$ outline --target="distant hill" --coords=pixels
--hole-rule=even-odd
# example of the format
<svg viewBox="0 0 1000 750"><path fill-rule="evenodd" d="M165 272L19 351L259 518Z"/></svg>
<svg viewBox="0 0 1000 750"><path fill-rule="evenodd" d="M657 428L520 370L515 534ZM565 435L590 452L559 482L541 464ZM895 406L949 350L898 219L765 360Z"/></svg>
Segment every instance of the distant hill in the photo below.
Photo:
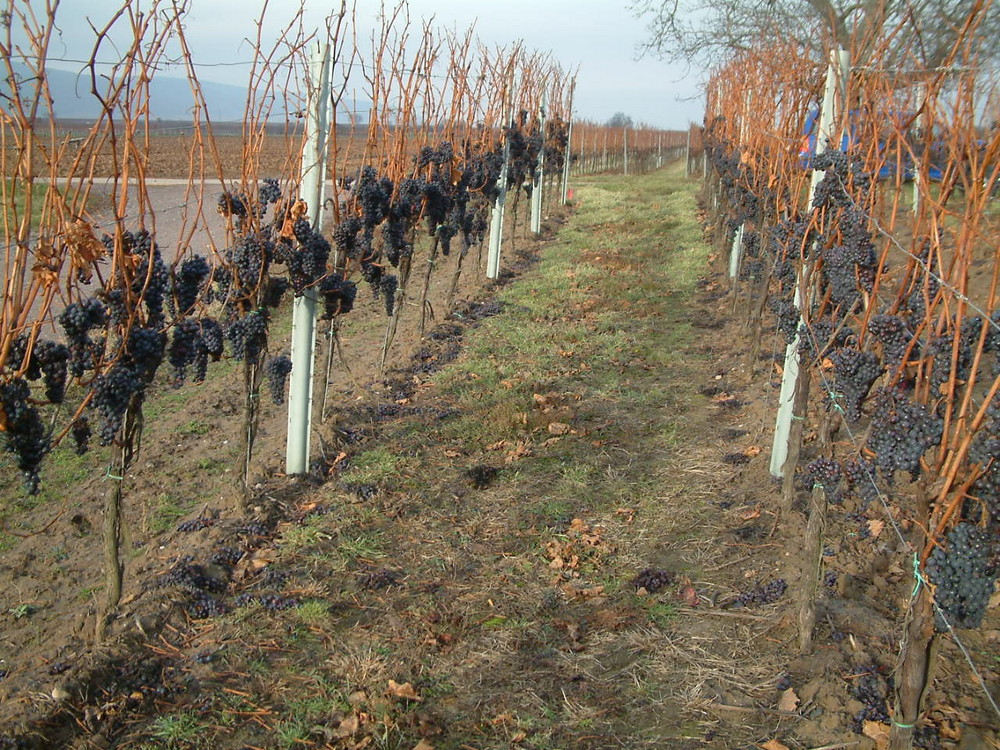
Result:
<svg viewBox="0 0 1000 750"><path fill-rule="evenodd" d="M50 90L56 117L61 120L93 120L101 115L101 106L90 90L90 79L86 72L62 70L49 67L47 71ZM157 120L190 122L193 99L188 79L156 75L150 86L150 119ZM247 89L235 85L201 81L201 89L208 104L209 114L213 122L242 121L246 101ZM272 118L284 121L287 113L277 105ZM6 90L8 85L4 80L0 85L0 95ZM337 119L347 119L342 116Z"/></svg>

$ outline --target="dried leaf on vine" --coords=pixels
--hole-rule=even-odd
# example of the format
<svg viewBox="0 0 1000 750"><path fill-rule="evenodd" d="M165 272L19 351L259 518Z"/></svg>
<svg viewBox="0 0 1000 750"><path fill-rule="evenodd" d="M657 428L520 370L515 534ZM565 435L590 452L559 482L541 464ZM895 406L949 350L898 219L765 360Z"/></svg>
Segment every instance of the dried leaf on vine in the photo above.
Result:
<svg viewBox="0 0 1000 750"><path fill-rule="evenodd" d="M42 284L47 287L58 283L61 261L51 241L46 238L41 238L35 250L36 261L32 269L33 273L40 277Z"/></svg>
<svg viewBox="0 0 1000 750"><path fill-rule="evenodd" d="M91 225L82 219L78 218L64 228L63 238L70 255L72 265L82 276L85 281L89 282L92 275L92 266L100 259L106 256L106 249L104 245L96 236Z"/></svg>
<svg viewBox="0 0 1000 750"><path fill-rule="evenodd" d="M288 209L280 234L280 238L293 242L295 241L294 225L296 221L306 216L308 209L307 203L303 199L298 199Z"/></svg>

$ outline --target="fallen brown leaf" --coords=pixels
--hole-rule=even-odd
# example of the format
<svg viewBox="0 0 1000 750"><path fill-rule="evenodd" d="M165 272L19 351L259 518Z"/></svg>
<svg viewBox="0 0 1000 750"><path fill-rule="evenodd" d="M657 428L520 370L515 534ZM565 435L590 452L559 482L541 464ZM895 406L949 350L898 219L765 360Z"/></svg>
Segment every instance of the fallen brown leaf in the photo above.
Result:
<svg viewBox="0 0 1000 750"><path fill-rule="evenodd" d="M680 598L687 606L696 607L699 603L699 596L695 588L691 586L684 586L680 592Z"/></svg>
<svg viewBox="0 0 1000 750"><path fill-rule="evenodd" d="M794 712L797 708L800 700L793 688L788 688L782 693L777 706L779 710L783 711Z"/></svg>
<svg viewBox="0 0 1000 750"><path fill-rule="evenodd" d="M758 746L764 750L789 750L788 746L780 742L775 739L772 739Z"/></svg>
<svg viewBox="0 0 1000 750"><path fill-rule="evenodd" d="M434 750L434 746L429 743L425 740L421 740L418 744L414 746L413 750Z"/></svg>
<svg viewBox="0 0 1000 750"><path fill-rule="evenodd" d="M878 750L883 750L888 747L889 742L890 730L889 725L879 722L869 721L865 721L863 727L863 735L875 741Z"/></svg>
<svg viewBox="0 0 1000 750"><path fill-rule="evenodd" d="M388 683L388 694L393 697L407 700L418 701L422 701L422 699L416 692L410 682L406 682L401 684L390 679Z"/></svg>

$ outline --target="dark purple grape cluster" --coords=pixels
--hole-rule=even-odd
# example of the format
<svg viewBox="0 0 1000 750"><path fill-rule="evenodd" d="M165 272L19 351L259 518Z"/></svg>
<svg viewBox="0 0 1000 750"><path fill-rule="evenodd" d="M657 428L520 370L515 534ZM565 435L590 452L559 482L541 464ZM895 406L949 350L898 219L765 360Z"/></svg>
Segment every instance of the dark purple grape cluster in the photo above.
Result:
<svg viewBox="0 0 1000 750"><path fill-rule="evenodd" d="M823 260L822 273L833 302L848 309L854 305L860 297L860 291L856 274L856 265L852 260L850 249L840 245L835 245L823 250L822 255Z"/></svg>
<svg viewBox="0 0 1000 750"><path fill-rule="evenodd" d="M809 483L813 486L819 485L825 489L828 497L834 496L843 476L843 469L840 463L833 459L820 457L814 460L805 467L804 473Z"/></svg>
<svg viewBox="0 0 1000 750"><path fill-rule="evenodd" d="M224 352L224 333L222 328L218 322L210 318L199 318L200 330L200 339L205 352L211 357L213 361L218 361Z"/></svg>
<svg viewBox="0 0 1000 750"><path fill-rule="evenodd" d="M51 403L56 404L62 403L64 399L68 372L68 363L70 356L70 349L64 344L44 340L36 342L32 352L32 359L37 365L44 383L46 399Z"/></svg>
<svg viewBox="0 0 1000 750"><path fill-rule="evenodd" d="M265 280L267 271L275 251L274 243L258 232L240 236L234 246L226 251L225 257L230 269L229 285L233 294L240 299L249 298ZM216 273L217 283L226 282L225 278Z"/></svg>
<svg viewBox="0 0 1000 750"><path fill-rule="evenodd" d="M776 578L764 583L756 586L749 590L740 593L735 599L735 603L740 606L763 605L771 604L781 598L785 593L787 589L787 584L785 580L781 578Z"/></svg>
<svg viewBox="0 0 1000 750"><path fill-rule="evenodd" d="M216 593L224 593L228 587L228 582L208 575L202 566L193 563L191 556L184 556L168 572L154 579L152 586L156 588L176 587L194 594L205 592Z"/></svg>
<svg viewBox="0 0 1000 750"><path fill-rule="evenodd" d="M925 353L933 357L930 379L937 393L943 385L951 380L953 368L955 380L965 381L970 373L975 351L978 346L984 320L979 317L966 317L962 322L957 339L954 333L949 333L931 340Z"/></svg>
<svg viewBox="0 0 1000 750"><path fill-rule="evenodd" d="M199 254L185 259L175 271L172 278L172 285L173 299L176 311L181 315L189 313L205 292L206 282L211 274L211 268L208 262Z"/></svg>
<svg viewBox="0 0 1000 750"><path fill-rule="evenodd" d="M937 629L943 632L947 630L947 624L954 628L977 628L981 625L993 591L998 572L993 562L998 551L997 535L968 522L961 522L948 533L945 546L936 546L926 563L927 578L934 586L935 616Z"/></svg>
<svg viewBox="0 0 1000 750"><path fill-rule="evenodd" d="M777 330L785 336L786 345L792 343L798 330L800 318L800 313L798 309L790 299L779 298L770 301L770 306L771 310L775 317Z"/></svg>
<svg viewBox="0 0 1000 750"><path fill-rule="evenodd" d="M270 535L270 529L263 523L259 521L249 521L236 529L235 534L246 537L266 537Z"/></svg>
<svg viewBox="0 0 1000 750"><path fill-rule="evenodd" d="M67 305L59 316L59 322L65 333L70 351L69 370L72 375L79 377L95 366L96 356L103 346L91 340L90 331L103 326L107 321L107 314L103 304L95 298L89 298L82 301Z"/></svg>
<svg viewBox="0 0 1000 750"><path fill-rule="evenodd" d="M358 236L364 227L362 220L354 215L345 218L332 229L331 236L335 247L348 258L355 259L359 257L360 246L358 242Z"/></svg>
<svg viewBox="0 0 1000 750"><path fill-rule="evenodd" d="M87 453L89 447L89 443L92 433L87 415L81 415L78 419L73 422L71 429L71 435L74 442L74 453L77 455L83 455Z"/></svg>
<svg viewBox="0 0 1000 750"><path fill-rule="evenodd" d="M103 304L106 309L107 321L112 327L119 328L124 328L128 326L129 314L129 308L126 294L124 289L120 288L113 288L111 289L98 291L96 295Z"/></svg>
<svg viewBox="0 0 1000 750"><path fill-rule="evenodd" d="M902 364L907 349L913 338L913 334L903 319L898 316L885 314L871 316L867 329L874 339L882 345L884 363L893 371L898 370ZM913 356L919 356L919 348L914 344Z"/></svg>
<svg viewBox="0 0 1000 750"><path fill-rule="evenodd" d="M217 522L212 518L207 518L201 517L179 523L176 528L180 532L192 532L213 526Z"/></svg>
<svg viewBox="0 0 1000 750"><path fill-rule="evenodd" d="M306 221L304 227L299 228L299 222L296 222L296 238L299 246L286 254L285 262L288 269L289 279L291 285L297 295L323 277L327 271L326 266L331 249L328 241Z"/></svg>
<svg viewBox="0 0 1000 750"><path fill-rule="evenodd" d="M258 186L258 201L262 208L270 204L276 203L281 197L282 192L277 178L264 178L261 185Z"/></svg>
<svg viewBox="0 0 1000 750"><path fill-rule="evenodd" d="M857 497L862 500L863 508L866 508L868 504L878 499L879 493L877 482L875 462L871 459L860 456L843 464L844 474L849 486Z"/></svg>
<svg viewBox="0 0 1000 750"><path fill-rule="evenodd" d="M677 578L674 572L655 567L647 567L638 573L631 581L632 586L636 589L644 589L650 593L655 593L672 585Z"/></svg>
<svg viewBox="0 0 1000 750"><path fill-rule="evenodd" d="M394 311L396 291L398 287L398 279L394 274L384 275L380 282L380 292L383 298L385 310L387 316L392 316Z"/></svg>
<svg viewBox="0 0 1000 750"><path fill-rule="evenodd" d="M280 306L282 298L290 285L287 279L281 276L275 277L268 277L261 301L264 306L271 308L276 308Z"/></svg>
<svg viewBox="0 0 1000 750"><path fill-rule="evenodd" d="M235 566L243 556L243 552L237 548L229 546L225 546L218 549L213 553L210 559L211 563L218 565L224 565L230 567Z"/></svg>
<svg viewBox="0 0 1000 750"><path fill-rule="evenodd" d="M101 446L112 444L118 431L121 427L126 412L134 395L142 391L145 384L133 368L119 361L104 373L97 376L93 383L93 394L90 406L102 418L99 433Z"/></svg>
<svg viewBox="0 0 1000 750"><path fill-rule="evenodd" d="M392 267L398 267L400 260L405 257L412 257L414 246L408 241L407 237L409 226L404 220L393 217L383 224L382 229L386 258Z"/></svg>
<svg viewBox="0 0 1000 750"><path fill-rule="evenodd" d="M32 495L37 494L40 483L39 472L42 460L50 448L49 436L37 409L29 403L31 393L29 384L23 378L14 378L0 385L0 409L2 409L5 425L3 433L6 450L15 455L26 492Z"/></svg>
<svg viewBox="0 0 1000 750"><path fill-rule="evenodd" d="M370 590L379 590L398 585L403 573L400 571L385 569L378 569L366 571L358 575L357 580L357 584L359 588Z"/></svg>
<svg viewBox="0 0 1000 750"><path fill-rule="evenodd" d="M862 704L862 708L856 713L852 720L852 727L856 733L863 734L865 723L870 721L888 724L890 719L886 702L886 698L890 686L876 665L867 665L854 668L848 680L848 689L851 696Z"/></svg>
<svg viewBox="0 0 1000 750"><path fill-rule="evenodd" d="M499 475L499 471L496 467L484 464L479 464L468 469L466 475L472 487L476 489L484 489L490 486Z"/></svg>
<svg viewBox="0 0 1000 750"><path fill-rule="evenodd" d="M174 383L178 386L184 383L187 367L194 364L200 356L207 358L207 353L201 343L201 325L198 320L190 318L184 318L174 327L171 341L168 351L169 362L174 371Z"/></svg>
<svg viewBox="0 0 1000 750"><path fill-rule="evenodd" d="M881 376L883 369L879 358L873 353L852 348L838 348L831 353L829 357L834 367L834 393L827 394L835 409L839 407L844 417L848 422L855 423L861 418L861 406L875 381Z"/></svg>
<svg viewBox="0 0 1000 750"><path fill-rule="evenodd" d="M817 208L830 207L851 207L854 203L851 192L865 193L871 184L871 175L864 170L862 161L857 157L831 147L814 157L812 169L824 171L824 178L817 184L812 205Z"/></svg>
<svg viewBox="0 0 1000 750"><path fill-rule="evenodd" d="M190 600L185 606L185 610L190 617L194 619L205 619L211 617L217 617L226 614L228 610L224 602L217 598L207 594L200 592L193 595Z"/></svg>
<svg viewBox="0 0 1000 750"><path fill-rule="evenodd" d="M943 419L931 413L923 405L912 402L905 394L895 389L882 388L876 393L870 433L866 447L875 454L875 463L886 478L890 480L896 470L908 471L914 480L920 474L920 459L928 449L940 443L943 431Z"/></svg>
<svg viewBox="0 0 1000 750"><path fill-rule="evenodd" d="M293 598L272 594L263 595L246 592L236 598L235 603L237 607L246 607L254 604L258 604L264 609L271 612L277 612L293 608L299 606L299 601Z"/></svg>
<svg viewBox="0 0 1000 750"><path fill-rule="evenodd" d="M148 231L142 230L135 233L125 232L126 245L137 260L130 287L131 295L136 299L141 298L146 310L146 326L156 329L161 328L165 320L163 307L169 288L170 277L157 245Z"/></svg>
<svg viewBox="0 0 1000 750"><path fill-rule="evenodd" d="M836 323L829 318L821 318L799 326L799 351L803 359L811 361L826 354L828 349L832 347L842 347L848 344L854 337L854 332L849 326Z"/></svg>
<svg viewBox="0 0 1000 750"><path fill-rule="evenodd" d="M249 212L249 204L247 198L241 194L225 191L219 197L217 203L217 208L220 214L228 218L233 218L234 220L241 221L246 218Z"/></svg>
<svg viewBox="0 0 1000 750"><path fill-rule="evenodd" d="M166 334L154 328L136 326L129 331L124 352L120 362L129 367L135 372L138 378L146 382L152 379L163 358L167 339Z"/></svg>
<svg viewBox="0 0 1000 750"><path fill-rule="evenodd" d="M357 293L357 287L354 282L346 280L339 274L334 273L329 275L320 282L319 291L324 303L324 312L321 318L329 320L340 314L352 312Z"/></svg>
<svg viewBox="0 0 1000 750"><path fill-rule="evenodd" d="M280 405L284 403L285 382L292 369L292 361L289 357L282 355L269 358L265 364L264 368L272 400L275 405Z"/></svg>
<svg viewBox="0 0 1000 750"><path fill-rule="evenodd" d="M363 221L366 227L373 228L383 221L389 212L393 189L392 181L384 177L380 179L374 167L367 165L362 168L354 191L362 211Z"/></svg>
<svg viewBox="0 0 1000 750"><path fill-rule="evenodd" d="M246 361L252 364L256 364L265 348L267 343L268 317L266 309L254 309L245 316L237 319L230 324L226 332L232 348L232 356L237 361Z"/></svg>

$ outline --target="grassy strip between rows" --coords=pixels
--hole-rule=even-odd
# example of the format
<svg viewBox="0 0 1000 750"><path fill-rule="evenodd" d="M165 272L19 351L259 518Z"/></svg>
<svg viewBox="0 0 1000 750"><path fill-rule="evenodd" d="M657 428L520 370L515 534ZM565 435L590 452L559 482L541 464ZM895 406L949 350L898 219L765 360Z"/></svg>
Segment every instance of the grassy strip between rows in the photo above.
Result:
<svg viewBox="0 0 1000 750"><path fill-rule="evenodd" d="M580 206L532 269L501 292L504 312L466 333L464 354L422 386L413 403L431 408L385 425L379 436L361 445L341 479L318 489L310 501L327 504L331 512L280 526L277 549L258 555L270 571L288 574L281 595L294 596L299 606L273 613L254 603L199 625L185 643L185 671L199 686L173 709L134 723L124 747L183 749L212 747L477 748L656 747L696 732L681 713L677 665L661 658L663 633L674 626L674 605L664 598L637 596L631 580L661 549L698 535L696 517L709 501L678 468L693 438L682 416L696 366L688 305L708 254L696 216L694 186L674 168L641 177L594 177L575 186ZM698 562L680 557L670 563L693 574Z"/></svg>

